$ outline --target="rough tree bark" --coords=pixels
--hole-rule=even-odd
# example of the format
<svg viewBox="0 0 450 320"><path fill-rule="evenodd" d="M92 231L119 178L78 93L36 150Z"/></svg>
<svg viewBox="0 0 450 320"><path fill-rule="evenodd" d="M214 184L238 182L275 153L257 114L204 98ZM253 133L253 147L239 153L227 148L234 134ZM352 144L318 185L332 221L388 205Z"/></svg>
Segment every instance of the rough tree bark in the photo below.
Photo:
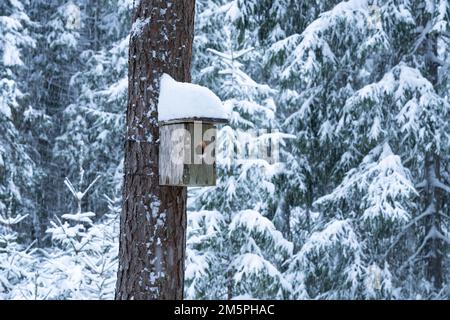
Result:
<svg viewBox="0 0 450 320"><path fill-rule="evenodd" d="M179 81L190 82L190 72L194 23L195 0L140 0L134 15L130 41L129 58L129 98L127 112L127 129L125 147L123 206L120 227L119 267L116 289L116 299L182 299L183 295L186 224L186 187L167 187L159 186L158 175L158 153L159 141L157 119L157 106L160 76L165 72Z"/></svg>
<svg viewBox="0 0 450 320"><path fill-rule="evenodd" d="M426 236L429 237L425 252L427 253L426 259L427 263L427 267L426 274L429 281L433 283L434 287L438 289L442 288L443 280L443 254L444 244L442 240L441 214L442 200L440 189L436 185L436 181L439 181L440 177L440 160L437 154L426 153L425 158L425 178L427 183L425 193L427 206L426 211L427 209L430 213L426 220Z"/></svg>
<svg viewBox="0 0 450 320"><path fill-rule="evenodd" d="M442 223L441 219L442 201L442 194L440 188L435 184L441 180L440 158L439 154L433 150L429 150L425 155L424 169L426 185L425 193L426 207L430 214L426 220L426 235L429 239L425 249L427 265L426 275L429 281L433 283L434 287L438 289L442 288L443 280L443 270L444 244L442 240ZM426 40L425 52L426 62L426 74L429 80L437 91L438 85L438 64L431 58L437 55L437 34L428 34Z"/></svg>

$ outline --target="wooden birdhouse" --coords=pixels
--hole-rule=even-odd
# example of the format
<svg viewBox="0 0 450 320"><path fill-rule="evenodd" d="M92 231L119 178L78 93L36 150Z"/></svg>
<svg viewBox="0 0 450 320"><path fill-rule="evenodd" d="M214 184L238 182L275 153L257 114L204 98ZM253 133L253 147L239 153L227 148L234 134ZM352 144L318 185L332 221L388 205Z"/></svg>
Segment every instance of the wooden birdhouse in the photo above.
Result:
<svg viewBox="0 0 450 320"><path fill-rule="evenodd" d="M165 73L161 79L160 95L158 104L159 142L159 185L184 186L214 186L216 182L216 163L215 150L217 134L217 124L228 122L226 113L219 98L207 88L188 83L177 82Z"/></svg>

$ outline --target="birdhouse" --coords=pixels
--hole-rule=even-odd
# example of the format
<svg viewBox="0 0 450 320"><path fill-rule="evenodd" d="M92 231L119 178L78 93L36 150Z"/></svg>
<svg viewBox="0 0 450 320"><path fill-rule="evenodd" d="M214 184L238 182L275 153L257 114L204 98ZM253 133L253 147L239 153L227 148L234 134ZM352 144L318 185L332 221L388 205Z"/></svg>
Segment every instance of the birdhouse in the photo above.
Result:
<svg viewBox="0 0 450 320"><path fill-rule="evenodd" d="M219 98L207 88L194 84L178 82L166 74L161 77L160 94L158 103L159 145L159 184L175 186L214 186L216 182L216 161L215 150L218 124L228 122L226 113Z"/></svg>

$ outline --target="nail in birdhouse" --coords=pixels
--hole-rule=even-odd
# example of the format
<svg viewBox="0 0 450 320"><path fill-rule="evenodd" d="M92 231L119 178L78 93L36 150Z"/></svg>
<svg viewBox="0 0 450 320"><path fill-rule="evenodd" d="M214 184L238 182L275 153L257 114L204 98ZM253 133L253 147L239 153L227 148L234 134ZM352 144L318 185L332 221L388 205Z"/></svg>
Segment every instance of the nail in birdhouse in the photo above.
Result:
<svg viewBox="0 0 450 320"><path fill-rule="evenodd" d="M216 162L215 151L217 132L217 124L228 122L226 113L219 98L207 88L201 86L188 83L177 82L165 73L161 78L160 94L158 104L158 118L160 139L159 150L159 185L184 186L214 186L216 182Z"/></svg>

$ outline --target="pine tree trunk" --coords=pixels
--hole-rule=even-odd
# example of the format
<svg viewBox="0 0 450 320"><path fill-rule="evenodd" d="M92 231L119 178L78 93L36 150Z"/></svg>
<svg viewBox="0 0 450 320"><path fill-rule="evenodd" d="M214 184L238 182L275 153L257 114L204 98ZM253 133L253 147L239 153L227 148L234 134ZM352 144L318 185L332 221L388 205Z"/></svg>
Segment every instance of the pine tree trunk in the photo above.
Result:
<svg viewBox="0 0 450 320"><path fill-rule="evenodd" d="M441 289L443 281L443 252L442 233L440 213L442 206L442 198L441 191L435 184L441 179L440 168L440 157L435 151L428 151L425 155L425 178L427 183L426 194L426 202L427 210L430 210L430 215L426 220L426 233L429 238L426 252L427 254L427 267L426 274L429 281L431 281L436 289ZM438 64L431 58L437 55L437 38L435 34L429 34L427 37L426 48L427 65L426 75L437 91L438 77Z"/></svg>
<svg viewBox="0 0 450 320"><path fill-rule="evenodd" d="M440 179L440 161L439 156L435 154L427 153L425 157L425 164L427 187L426 192L427 210L430 210L430 215L426 220L426 233L429 238L426 252L427 256L427 272L426 272L428 280L431 281L436 289L442 288L443 278L443 268L442 264L443 260L443 245L441 237L442 233L440 213L442 205L440 190L435 186L435 182Z"/></svg>
<svg viewBox="0 0 450 320"><path fill-rule="evenodd" d="M160 75L167 73L179 81L190 81L190 72L194 23L195 0L179 0L175 1L157 0L140 0L133 19L134 23L131 33L129 55L129 98L127 112L127 131L125 147L123 202L120 231L119 267L116 291L116 299L182 299L183 295L186 226L186 187L159 187L158 174L158 155L159 141L157 119L157 107Z"/></svg>

